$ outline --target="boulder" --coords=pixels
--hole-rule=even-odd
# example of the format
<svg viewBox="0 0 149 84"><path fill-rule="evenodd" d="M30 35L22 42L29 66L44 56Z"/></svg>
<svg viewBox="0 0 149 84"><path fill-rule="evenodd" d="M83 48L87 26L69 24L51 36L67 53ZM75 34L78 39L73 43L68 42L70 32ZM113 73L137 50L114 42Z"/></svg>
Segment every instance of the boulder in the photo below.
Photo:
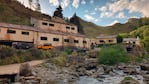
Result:
<svg viewBox="0 0 149 84"><path fill-rule="evenodd" d="M125 77L121 82L120 84L140 84L138 81L130 77Z"/></svg>
<svg viewBox="0 0 149 84"><path fill-rule="evenodd" d="M140 64L141 70L145 70L149 71L149 64Z"/></svg>
<svg viewBox="0 0 149 84"><path fill-rule="evenodd" d="M131 65L129 65L123 69L123 71L125 74L132 75L137 75L138 73L138 72L135 66Z"/></svg>

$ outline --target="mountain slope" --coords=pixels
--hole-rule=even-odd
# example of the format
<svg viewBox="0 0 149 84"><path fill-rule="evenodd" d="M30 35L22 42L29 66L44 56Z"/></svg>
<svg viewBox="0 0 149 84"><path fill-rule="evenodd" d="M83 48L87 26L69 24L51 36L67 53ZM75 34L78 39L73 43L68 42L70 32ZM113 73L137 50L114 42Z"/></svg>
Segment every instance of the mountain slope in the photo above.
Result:
<svg viewBox="0 0 149 84"><path fill-rule="evenodd" d="M13 0L0 0L0 15L1 13L0 18L0 22L4 22L16 24L26 25L30 25L30 19L31 15L33 17L38 17L36 18L43 17L50 18L50 16L39 13L40 12L33 11L28 8L27 8L21 4L17 1Z"/></svg>
<svg viewBox="0 0 149 84"><path fill-rule="evenodd" d="M71 17L74 19L74 17L78 20L76 21L80 21L78 23L82 24L80 25L82 26L78 28L82 30L83 30L84 34L88 35L86 36L93 38L91 37L95 37L101 34L109 35L114 34L125 33L130 32L134 30L138 27L139 27L140 23L140 19L137 19L133 18L129 19L127 23L123 24L119 23L117 23L111 26L107 26L105 27L101 26L97 26L96 24L89 22L85 21L77 16L75 16ZM74 23L71 18L70 20L71 22L77 25L79 24Z"/></svg>

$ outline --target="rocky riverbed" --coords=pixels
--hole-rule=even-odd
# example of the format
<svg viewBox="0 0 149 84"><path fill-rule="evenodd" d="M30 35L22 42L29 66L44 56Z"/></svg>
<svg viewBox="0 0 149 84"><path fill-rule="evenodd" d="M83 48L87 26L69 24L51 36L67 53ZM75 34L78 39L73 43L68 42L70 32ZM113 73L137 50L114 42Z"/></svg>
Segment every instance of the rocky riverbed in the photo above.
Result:
<svg viewBox="0 0 149 84"><path fill-rule="evenodd" d="M51 63L45 63L41 65L37 66L31 69L34 74L35 75L41 78L41 84L120 84L120 83L124 78L129 76L130 77L134 78L134 79L139 82L136 84L149 84L149 64L145 63L147 64L141 63L143 64L121 64L113 66L99 65L95 63L91 63L87 62L88 63L81 63L73 65L65 66L67 67L58 67Z"/></svg>

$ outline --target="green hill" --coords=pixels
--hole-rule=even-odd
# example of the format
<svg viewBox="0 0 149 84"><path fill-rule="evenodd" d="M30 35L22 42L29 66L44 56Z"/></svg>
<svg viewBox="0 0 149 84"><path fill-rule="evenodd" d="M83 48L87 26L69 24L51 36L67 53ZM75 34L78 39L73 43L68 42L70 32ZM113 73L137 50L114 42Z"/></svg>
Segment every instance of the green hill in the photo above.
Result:
<svg viewBox="0 0 149 84"><path fill-rule="evenodd" d="M123 24L119 23L113 24L115 25L105 27L96 25L96 24L89 22L86 21L75 15L70 19L70 22L76 24L78 27L78 31L83 34L87 35L88 37L93 38L101 34L114 34L130 32L134 30L140 26L142 26L148 24L149 24L149 18L144 17L146 18L137 19L133 18L129 19L127 23ZM0 0L0 22L3 22L17 24L26 25L30 26L30 17L41 18L46 18L50 19L51 17L51 16L44 14L41 13L36 11L31 10L28 8L27 8L18 2L14 0Z"/></svg>
<svg viewBox="0 0 149 84"><path fill-rule="evenodd" d="M13 0L0 0L0 22L3 22L17 24L26 25L30 25L30 19L31 15L32 17L36 17L40 18L38 17L43 17L50 18L50 16L44 14L38 13L40 12L33 11L28 8L27 8L21 4L17 1Z"/></svg>
<svg viewBox="0 0 149 84"><path fill-rule="evenodd" d="M141 20L144 20L143 18L139 19L134 18L130 18L127 23L121 24L122 23L117 23L111 26L107 26L105 27L96 25L96 24L89 22L86 21L82 19L77 16L74 15L70 20L71 22L77 25L78 25L79 22L79 28L79 29L83 31L83 33L87 35L87 36L93 38L91 37L95 37L101 34L109 35L113 34L126 33L130 32L134 30L140 26L141 23L141 27L143 25L145 25L145 21L144 22ZM146 19L149 20L149 18ZM75 18L75 22L74 20ZM76 22L77 20L78 22Z"/></svg>

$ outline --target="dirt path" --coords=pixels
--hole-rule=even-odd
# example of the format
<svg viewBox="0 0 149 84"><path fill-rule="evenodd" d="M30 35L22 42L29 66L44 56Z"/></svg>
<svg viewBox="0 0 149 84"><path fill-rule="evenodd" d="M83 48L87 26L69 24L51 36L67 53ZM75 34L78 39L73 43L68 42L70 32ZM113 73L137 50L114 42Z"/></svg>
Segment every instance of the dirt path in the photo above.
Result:
<svg viewBox="0 0 149 84"><path fill-rule="evenodd" d="M14 72L14 74L19 72L20 65L23 63L18 63L20 64L12 64L8 65L0 66L0 74L13 74ZM35 60L33 61L26 62L24 63L29 63L30 66L35 66L44 62L46 61L44 60Z"/></svg>

